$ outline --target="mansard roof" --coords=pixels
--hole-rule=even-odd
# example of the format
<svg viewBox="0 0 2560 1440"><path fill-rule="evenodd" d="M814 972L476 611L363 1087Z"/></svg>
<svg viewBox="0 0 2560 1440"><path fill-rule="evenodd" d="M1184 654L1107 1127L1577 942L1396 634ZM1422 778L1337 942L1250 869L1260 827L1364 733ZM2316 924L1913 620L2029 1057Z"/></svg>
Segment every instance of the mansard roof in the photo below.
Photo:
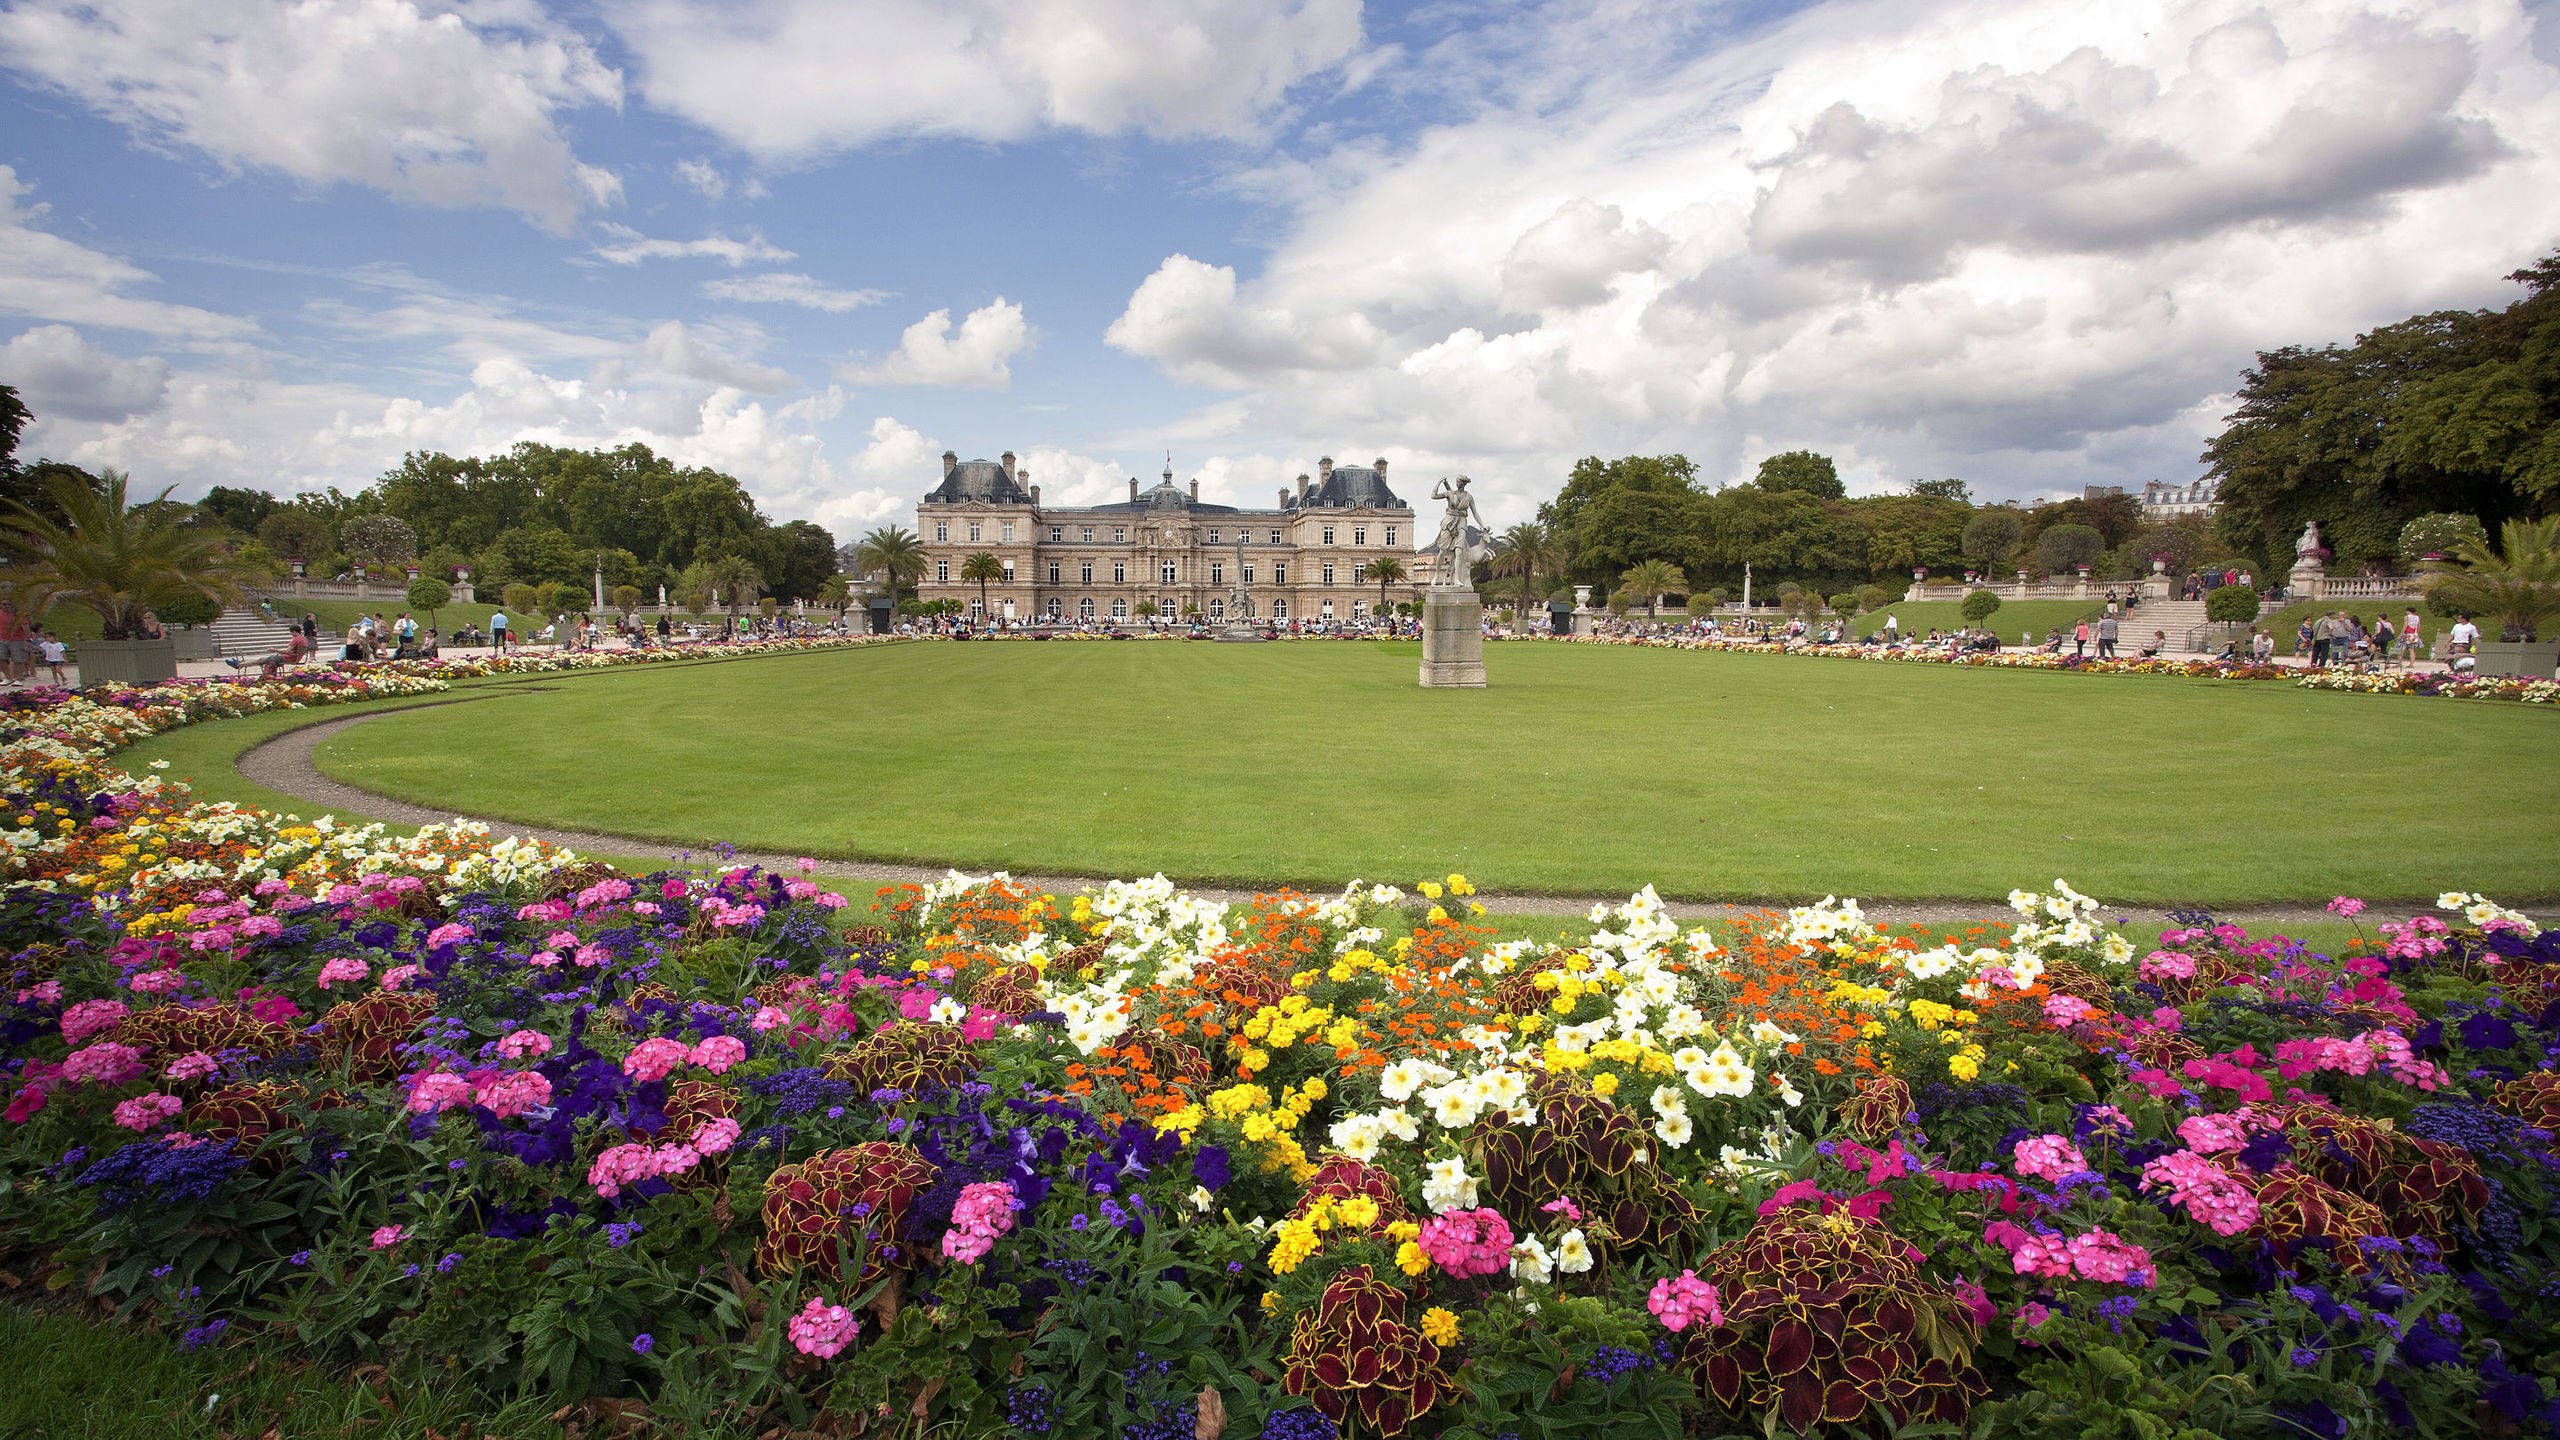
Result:
<svg viewBox="0 0 2560 1440"><path fill-rule="evenodd" d="M1402 509L1409 508L1387 485L1383 476L1375 468L1359 466L1335 466L1319 487L1309 494L1304 503L1309 507L1332 508L1364 507L1386 509Z"/></svg>
<svg viewBox="0 0 2560 1440"><path fill-rule="evenodd" d="M949 469L941 485L925 497L925 503L954 503L974 501L996 504L1029 504L1030 497L998 461L973 460L958 463Z"/></svg>

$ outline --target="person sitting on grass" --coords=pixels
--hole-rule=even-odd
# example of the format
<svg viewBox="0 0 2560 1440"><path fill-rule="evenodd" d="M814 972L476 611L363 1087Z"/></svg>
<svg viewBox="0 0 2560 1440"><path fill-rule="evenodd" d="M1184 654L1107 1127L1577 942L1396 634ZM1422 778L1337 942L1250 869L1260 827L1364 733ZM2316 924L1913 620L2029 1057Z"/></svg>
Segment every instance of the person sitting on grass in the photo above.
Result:
<svg viewBox="0 0 2560 1440"><path fill-rule="evenodd" d="M2165 631L2155 630L2154 635L2149 643L2140 649L2139 656L2144 659L2154 659L2159 657L2165 649Z"/></svg>

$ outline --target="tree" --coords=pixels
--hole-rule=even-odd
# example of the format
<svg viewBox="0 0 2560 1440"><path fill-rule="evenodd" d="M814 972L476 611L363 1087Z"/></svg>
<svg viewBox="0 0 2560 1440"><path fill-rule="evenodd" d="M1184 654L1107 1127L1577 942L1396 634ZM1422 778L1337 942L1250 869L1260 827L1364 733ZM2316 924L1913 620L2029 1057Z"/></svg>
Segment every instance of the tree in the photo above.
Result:
<svg viewBox="0 0 2560 1440"><path fill-rule="evenodd" d="M169 502L170 488L142 504L129 504L130 476L106 470L92 487L82 475L49 475L42 508L18 503L0 515L0 554L12 562L21 608L30 618L47 614L55 603L66 600L85 605L100 617L105 640L131 639L139 635L142 612L191 593L225 606L244 602L248 587L269 577L243 561L226 545L220 527L205 522L193 507Z"/></svg>
<svg viewBox="0 0 2560 1440"><path fill-rule="evenodd" d="M286 506L276 510L258 524L257 537L273 555L290 560L301 560L310 565L319 565L331 555L334 532L327 522L299 506Z"/></svg>
<svg viewBox="0 0 2560 1440"><path fill-rule="evenodd" d="M761 567L768 578L770 592L779 599L813 600L836 573L836 541L829 531L808 521L792 521L767 531L759 546Z"/></svg>
<svg viewBox="0 0 2560 1440"><path fill-rule="evenodd" d="M1845 488L1838 476L1834 462L1828 457L1809 450L1796 450L1767 457L1759 465L1754 482L1760 489L1772 491L1803 491L1819 498L1838 499L1845 497Z"/></svg>
<svg viewBox="0 0 2560 1440"><path fill-rule="evenodd" d="M1162 612L1153 600L1140 600L1132 611L1137 618L1151 622Z"/></svg>
<svg viewBox="0 0 2560 1440"><path fill-rule="evenodd" d="M992 611L988 602L987 589L990 582L1001 581L1006 573L1000 559L990 552L980 551L965 557L959 574L962 581L977 584L981 593L980 616L992 618Z"/></svg>
<svg viewBox="0 0 2560 1440"><path fill-rule="evenodd" d="M1989 589L1977 588L1968 593L1960 605L1960 613L1969 626L1981 627L2002 605L2001 597Z"/></svg>
<svg viewBox="0 0 2560 1440"><path fill-rule="evenodd" d="M416 535L406 522L388 514L367 514L350 519L339 527L339 541L345 553L356 563L378 570L405 564L416 555Z"/></svg>
<svg viewBox="0 0 2560 1440"><path fill-rule="evenodd" d="M1535 583L1539 573L1554 573L1562 569L1561 549L1549 528L1534 521L1514 524L1496 539L1492 563L1493 574L1518 579L1520 603L1515 620L1515 630L1524 632L1530 627L1530 608L1541 593Z"/></svg>
<svg viewBox="0 0 2560 1440"><path fill-rule="evenodd" d="M1961 538L1961 550L1966 557L1975 561L1986 573L2004 570L2018 547L2023 530L2022 518L2013 510L2002 506L1980 510L1966 523Z"/></svg>
<svg viewBox="0 0 2560 1440"><path fill-rule="evenodd" d="M1592 455L1576 462L1557 498L1541 506L1537 517L1570 558L1565 564L1573 578L1596 586L1637 560L1658 557L1685 564L1694 554L1698 499L1695 465L1684 455L1630 456L1608 461Z"/></svg>
<svg viewBox="0 0 2560 1440"><path fill-rule="evenodd" d="M1967 483L1954 477L1935 480L1912 480L1907 488L1913 496L1970 504L1972 498Z"/></svg>
<svg viewBox="0 0 2560 1440"><path fill-rule="evenodd" d="M609 601L615 609L627 615L637 610L644 602L645 594L639 586L628 584L613 586L608 593Z"/></svg>
<svg viewBox="0 0 2560 1440"><path fill-rule="evenodd" d="M1855 593L1843 592L1829 596L1829 606L1835 613L1845 617L1856 613L1857 599Z"/></svg>
<svg viewBox="0 0 2560 1440"><path fill-rule="evenodd" d="M501 605L515 618L521 620L532 618L537 609L538 594L534 586L521 582L505 584L501 591Z"/></svg>
<svg viewBox="0 0 2560 1440"><path fill-rule="evenodd" d="M878 573L887 577L893 603L899 598L902 586L913 584L922 574L926 558L920 537L895 525L877 528L865 535L854 549L854 564L866 573Z"/></svg>
<svg viewBox="0 0 2560 1440"><path fill-rule="evenodd" d="M2075 523L2065 523L2047 527L2035 541L2036 560L2049 573L2058 573L2094 564L2107 547L2104 537L2093 527Z"/></svg>
<svg viewBox="0 0 2560 1440"><path fill-rule="evenodd" d="M0 383L0 480L14 479L20 471L15 452L25 426L33 418L14 387Z"/></svg>
<svg viewBox="0 0 2560 1440"><path fill-rule="evenodd" d="M279 508L282 502L262 491L215 485L209 489L198 505L208 515L244 535L255 534L260 523Z"/></svg>
<svg viewBox="0 0 2560 1440"><path fill-rule="evenodd" d="M2252 588L2236 585L2215 586L2206 596L2206 613L2208 620L2221 623L2251 623L2257 619L2261 609L2258 595Z"/></svg>
<svg viewBox="0 0 2560 1440"><path fill-rule="evenodd" d="M409 610L426 612L430 626L435 626L435 613L452 602L452 589L444 580L423 575L408 586L405 599Z"/></svg>
<svg viewBox="0 0 2560 1440"><path fill-rule="evenodd" d="M712 591L720 596L727 613L734 615L742 605L751 604L765 592L765 578L752 561L740 555L730 554L699 562L702 579Z"/></svg>
<svg viewBox="0 0 2560 1440"><path fill-rule="evenodd" d="M2436 512L2418 516L2404 525L2398 544L2398 556L2404 564L2416 565L2433 558L2447 558L2461 552L2466 542L2485 545L2488 534L2477 518L2469 515Z"/></svg>
<svg viewBox="0 0 2560 1440"><path fill-rule="evenodd" d="M1387 593L1389 586L1406 578L1405 568L1399 560L1391 556L1377 558L1362 569L1361 574L1362 578L1376 581L1380 588L1379 608L1383 611L1388 605Z"/></svg>
<svg viewBox="0 0 2560 1440"><path fill-rule="evenodd" d="M820 605L833 611L840 617L851 607L856 597L850 577L840 574L830 577L815 598Z"/></svg>
<svg viewBox="0 0 2560 1440"><path fill-rule="evenodd" d="M2497 617L2504 631L2519 632L2524 640L2535 640L2543 623L2560 614L2560 515L2536 521L2509 520L2502 526L2499 546L2494 551L2485 541L2465 540L2457 553L2461 568L2438 573L2427 580L2430 605L2440 613L2467 613Z"/></svg>
<svg viewBox="0 0 2560 1440"><path fill-rule="evenodd" d="M1661 560L1648 560L1631 567L1620 578L1627 594L1641 598L1646 606L1649 619L1658 617L1659 601L1669 592L1685 589L1688 583L1677 569Z"/></svg>

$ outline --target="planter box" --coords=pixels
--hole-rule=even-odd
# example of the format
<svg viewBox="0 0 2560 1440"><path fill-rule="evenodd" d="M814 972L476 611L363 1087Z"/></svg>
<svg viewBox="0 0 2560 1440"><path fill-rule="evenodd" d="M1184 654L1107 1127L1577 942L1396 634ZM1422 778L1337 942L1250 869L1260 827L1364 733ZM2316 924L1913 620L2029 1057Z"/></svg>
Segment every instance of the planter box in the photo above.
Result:
<svg viewBox="0 0 2560 1440"><path fill-rule="evenodd" d="M2479 674L2486 676L2515 676L2549 680L2555 677L2555 669L2560 669L2560 641L2533 642L2482 642L2475 647Z"/></svg>
<svg viewBox="0 0 2560 1440"><path fill-rule="evenodd" d="M84 640L76 646L75 657L82 685L116 684L139 685L174 678L177 673L176 643L166 638L159 640Z"/></svg>
<svg viewBox="0 0 2560 1440"><path fill-rule="evenodd" d="M167 638L174 647L174 659L181 661L194 660L201 661L215 659L215 642L213 633L209 627L171 627Z"/></svg>

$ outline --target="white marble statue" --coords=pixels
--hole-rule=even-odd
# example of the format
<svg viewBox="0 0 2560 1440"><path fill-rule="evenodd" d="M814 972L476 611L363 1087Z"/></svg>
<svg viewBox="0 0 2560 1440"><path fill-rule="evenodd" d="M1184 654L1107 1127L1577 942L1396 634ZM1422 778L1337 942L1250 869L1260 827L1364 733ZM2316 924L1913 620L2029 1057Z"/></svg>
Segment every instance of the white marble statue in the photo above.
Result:
<svg viewBox="0 0 2560 1440"><path fill-rule="evenodd" d="M1467 533L1471 524L1481 531L1489 531L1468 488L1469 478L1461 474L1452 481L1445 478L1435 486L1431 497L1445 502L1446 510L1433 546L1434 559L1431 585L1441 588L1470 588L1472 565L1481 553L1481 547L1469 544Z"/></svg>

